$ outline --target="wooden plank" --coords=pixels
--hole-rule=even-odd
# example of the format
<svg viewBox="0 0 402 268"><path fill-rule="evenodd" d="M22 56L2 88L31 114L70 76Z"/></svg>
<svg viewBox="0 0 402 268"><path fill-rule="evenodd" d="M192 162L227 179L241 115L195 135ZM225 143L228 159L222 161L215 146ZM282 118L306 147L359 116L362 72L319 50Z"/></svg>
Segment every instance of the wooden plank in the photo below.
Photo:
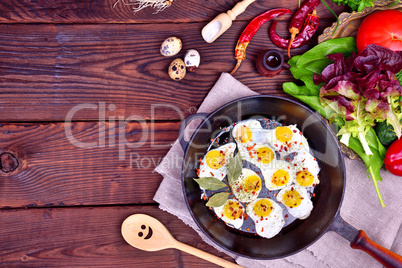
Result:
<svg viewBox="0 0 402 268"><path fill-rule="evenodd" d="M165 155L178 135L179 122L161 122L131 123L106 121L108 122L89 122L71 123L71 135L66 132L66 125L62 123L51 123L35 124L31 123L9 124L1 124L0 129L0 154L7 152L15 156L19 164L16 170L6 173L0 171L0 207L31 207L115 204L153 203L153 197L162 179L160 175L153 171Z"/></svg>
<svg viewBox="0 0 402 268"><path fill-rule="evenodd" d="M0 23L139 23L162 22L204 22L209 21L219 14L227 11L233 8L237 1L233 0L200 1L194 0L185 0L187 1L174 0L172 6L154 15L156 9L148 8L134 14L133 9L134 5L126 5L135 1L131 0L122 0L88 1L84 0L48 1L44 0L26 1L19 1L5 0L0 2ZM258 1L249 6L247 10L236 19L241 20L250 20L257 15L269 9L285 7L295 9L297 8L297 0L289 4L286 0L274 1ZM334 11L345 10L345 7L339 7L330 0L328 3ZM318 11L326 9L322 4Z"/></svg>
<svg viewBox="0 0 402 268"><path fill-rule="evenodd" d="M123 239L120 232L121 224L130 214L143 213L155 217L163 223L177 240L233 262L232 259L216 250L211 246L201 241L195 231L173 215L160 210L155 206L129 206L122 207L70 208L14 210L0 210L0 235L1 239L0 248L0 266L5 267L81 267L85 266L108 267L163 267L192 267L197 266L218 267L210 263L174 249L167 249L153 253L139 250L128 245Z"/></svg>
<svg viewBox="0 0 402 268"><path fill-rule="evenodd" d="M0 122L53 121L64 121L71 110L82 104L112 104L115 108L112 113L106 108L106 116L122 116L126 118L133 115L149 119L164 120L181 119L192 113L205 97L222 72L230 72L235 64L233 52L237 39L247 22L235 22L228 32L212 44L206 44L199 33L204 25L200 23L178 24L113 24L91 25L27 25L23 24L3 25L0 34ZM247 59L234 76L252 89L264 94L285 95L281 89L282 82L294 80L289 71L285 71L276 77L271 79L260 76L254 65L254 61L260 52L274 47L267 37L268 25L264 25L255 36L247 50ZM201 53L201 65L195 73L190 73L182 80L178 82L170 79L166 71L173 58L162 57L159 52L160 45L165 38L172 35L178 35L183 41L183 48L177 57L183 57L186 50L194 48ZM99 109L79 109L74 115L74 120L99 120ZM328 20L323 12L319 32L333 21L331 16ZM281 36L288 36L286 31L287 21L281 20L278 27ZM294 51L294 55L301 53L317 42L315 38L310 44ZM164 108L152 109L157 105L163 104Z"/></svg>

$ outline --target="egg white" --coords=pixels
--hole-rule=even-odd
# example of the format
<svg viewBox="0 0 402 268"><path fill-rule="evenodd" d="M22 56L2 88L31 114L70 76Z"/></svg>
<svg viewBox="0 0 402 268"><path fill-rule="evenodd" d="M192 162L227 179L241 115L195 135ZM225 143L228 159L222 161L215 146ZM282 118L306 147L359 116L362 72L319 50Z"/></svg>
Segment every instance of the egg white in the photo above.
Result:
<svg viewBox="0 0 402 268"><path fill-rule="evenodd" d="M227 173L227 165L233 157L234 152L236 148L236 144L232 142L233 143L228 143L217 148L209 151L205 154L200 164L200 169L198 174L199 178L208 177L213 177L217 179L222 181L226 175ZM216 169L214 169L208 166L207 161L207 156L210 151L214 151L223 152L224 156L224 163L220 168Z"/></svg>
<svg viewBox="0 0 402 268"><path fill-rule="evenodd" d="M310 214L313 208L313 204L307 191L305 188L297 185L293 185L289 186L284 187L286 188L281 189L277 195L276 200L284 205L287 209L290 214L296 218L301 219L306 219ZM290 206L284 202L286 193L292 190L294 190L300 194L301 200L300 204L297 206Z"/></svg>
<svg viewBox="0 0 402 268"><path fill-rule="evenodd" d="M223 205L219 207L215 207L214 210L217 217L224 221L227 225L231 226L234 228L238 229L243 225L244 219L244 208L242 204L238 201L234 199L228 199ZM225 206L229 206L230 202L236 203L242 210L241 215L238 215L238 217L234 219L232 219L228 218L225 214Z"/></svg>
<svg viewBox="0 0 402 268"><path fill-rule="evenodd" d="M259 198L247 204L246 211L249 216L255 223L255 229L258 235L265 238L271 238L279 233L283 227L285 223L281 206L271 199L268 198L264 199L270 202L272 209L268 216L262 217L257 215L254 210L254 206L258 201L263 200L263 198Z"/></svg>

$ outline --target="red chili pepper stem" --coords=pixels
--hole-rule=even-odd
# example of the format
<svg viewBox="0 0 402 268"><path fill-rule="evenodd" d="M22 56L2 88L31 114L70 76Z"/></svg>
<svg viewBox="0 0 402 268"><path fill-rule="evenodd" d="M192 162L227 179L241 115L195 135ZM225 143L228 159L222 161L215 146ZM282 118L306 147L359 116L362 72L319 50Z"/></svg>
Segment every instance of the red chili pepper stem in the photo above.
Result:
<svg viewBox="0 0 402 268"><path fill-rule="evenodd" d="M291 27L289 31L291 34L291 36L287 50L288 56L290 58L291 58L290 51L291 46L297 34L299 34L299 29L298 29L294 27L292 27L292 29Z"/></svg>
<svg viewBox="0 0 402 268"><path fill-rule="evenodd" d="M236 53L235 59L237 59L237 61L236 65L233 70L232 70L230 74L233 75L240 66L241 62L246 58L246 49L249 43L250 42L239 43L239 41L236 47Z"/></svg>

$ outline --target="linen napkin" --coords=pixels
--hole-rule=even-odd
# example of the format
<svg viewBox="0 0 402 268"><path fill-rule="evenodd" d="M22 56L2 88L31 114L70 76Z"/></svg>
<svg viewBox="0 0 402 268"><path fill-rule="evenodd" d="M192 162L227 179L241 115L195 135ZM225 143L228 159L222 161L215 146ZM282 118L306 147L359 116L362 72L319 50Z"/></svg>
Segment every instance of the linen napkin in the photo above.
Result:
<svg viewBox="0 0 402 268"><path fill-rule="evenodd" d="M256 268L263 267L327 267L382 267L379 263L367 254L359 250L352 249L346 239L333 232L327 232L316 242L303 251L285 258L270 260L258 260L241 257L231 254L217 245L202 233L192 218L186 206L183 194L181 178L182 162L184 154L180 145L177 140L165 157L155 170L164 177L154 197L160 208L176 216L188 225L195 229L203 240L214 247L219 251L224 252L235 259L237 263L243 266ZM377 198L372 181L367 177L365 165L360 161L345 158L346 172L346 186L344 198L340 212L343 219L358 229L363 229L372 240L385 247L401 255L402 251L402 217L401 202L402 182L401 178L396 177L385 171L381 171L382 180L378 185L387 208L382 208ZM246 96L259 95L227 73L222 73L220 77L199 108L198 112L210 113L228 102ZM201 121L195 120L186 127L185 136L187 140Z"/></svg>

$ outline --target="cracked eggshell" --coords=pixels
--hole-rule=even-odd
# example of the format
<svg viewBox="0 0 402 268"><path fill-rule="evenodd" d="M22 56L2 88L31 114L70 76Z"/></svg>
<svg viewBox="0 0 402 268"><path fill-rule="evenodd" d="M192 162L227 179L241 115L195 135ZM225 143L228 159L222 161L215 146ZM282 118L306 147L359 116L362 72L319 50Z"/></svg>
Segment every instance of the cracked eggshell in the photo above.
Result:
<svg viewBox="0 0 402 268"><path fill-rule="evenodd" d="M200 61L200 55L197 50L193 49L189 49L185 54L184 59L184 61L188 71L192 72L196 71L194 70L199 67Z"/></svg>
<svg viewBox="0 0 402 268"><path fill-rule="evenodd" d="M186 68L184 63L182 59L180 58L176 58L176 59L172 61L168 69L168 73L171 78L176 81L178 81L184 78L186 74Z"/></svg>
<svg viewBox="0 0 402 268"><path fill-rule="evenodd" d="M171 56L175 55L179 53L182 47L182 43L180 39L176 37L169 37L163 42L160 49L160 53L164 56Z"/></svg>

